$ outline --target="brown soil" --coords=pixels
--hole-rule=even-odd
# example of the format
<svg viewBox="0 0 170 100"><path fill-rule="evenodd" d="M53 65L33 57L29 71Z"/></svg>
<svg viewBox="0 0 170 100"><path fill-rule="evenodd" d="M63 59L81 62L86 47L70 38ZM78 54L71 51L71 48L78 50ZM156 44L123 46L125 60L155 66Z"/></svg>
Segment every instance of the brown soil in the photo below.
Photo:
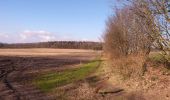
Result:
<svg viewBox="0 0 170 100"><path fill-rule="evenodd" d="M27 56L23 55L17 56L8 56L4 54L6 56L0 56L0 100L56 100L56 99L53 95L45 93L44 93L31 84L31 82L30 81L37 76L37 75L46 73L50 71L56 71L54 72L60 71L66 69L78 67L79 64L88 62L96 57L96 54L93 52L89 52L88 50L88 54L83 51L84 52L77 52L74 56L74 52L71 52L71 54L67 53L63 55L62 54L50 56L49 55L45 56L46 55L42 56Z"/></svg>

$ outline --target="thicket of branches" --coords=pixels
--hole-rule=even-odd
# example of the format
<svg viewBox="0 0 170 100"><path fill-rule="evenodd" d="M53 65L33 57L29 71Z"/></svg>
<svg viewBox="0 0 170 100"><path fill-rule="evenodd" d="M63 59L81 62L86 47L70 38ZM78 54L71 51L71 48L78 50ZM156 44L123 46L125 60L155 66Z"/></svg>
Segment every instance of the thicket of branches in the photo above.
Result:
<svg viewBox="0 0 170 100"><path fill-rule="evenodd" d="M116 9L116 14L110 17L107 23L107 28L105 34L104 41L105 39L105 49L107 53L113 54L117 56L126 56L130 54L135 54L141 52L145 54L149 54L151 47L157 49L162 50L164 55L168 55L169 53L170 44L169 43L170 35L169 31L170 27L169 28L170 22L170 18L169 14L170 8L170 2L167 0L128 0L130 4L126 6L121 9Z"/></svg>
<svg viewBox="0 0 170 100"><path fill-rule="evenodd" d="M102 44L99 42L85 42L81 41L83 42L79 41L80 42L72 41L55 41L51 42L47 42L33 43L25 43L9 44L2 44L1 42L0 47L1 48L56 48L71 49L89 49L98 50L102 50Z"/></svg>
<svg viewBox="0 0 170 100"><path fill-rule="evenodd" d="M149 30L156 29L158 30L152 33L154 34L149 33L152 40L152 46L153 46L157 49L158 49L162 51L162 56L163 54L166 60L167 55L168 56L170 56L169 54L170 50L170 32L169 34L170 26L169 28L170 22L170 1L168 0L137 0L134 0L130 1L134 6L135 9L134 10L135 14L138 15L138 16L148 20L148 25L152 19L154 24L156 24ZM152 15L153 16L152 18L148 17L148 15Z"/></svg>
<svg viewBox="0 0 170 100"><path fill-rule="evenodd" d="M147 19L145 19L136 15L134 11L132 10L133 8L132 6L128 6L124 8L116 11L116 15L110 17L107 23L107 27L104 39L105 41L105 48L106 52L115 57L117 57L128 56L128 55L141 53L148 54L150 51L150 47L152 43L153 40L151 39L150 34L156 34L153 32L156 32L158 30L153 28L155 24L154 24L152 20L149 20L151 21L147 23ZM149 15L149 17L154 17L151 15ZM149 30L152 29L154 30Z"/></svg>
<svg viewBox="0 0 170 100"><path fill-rule="evenodd" d="M128 0L128 4L124 6L124 7L120 9L116 9L116 13L109 17L108 21L107 22L106 30L104 36L104 49L106 54L111 58L112 62L117 64L118 68L121 73L128 73L124 75L127 76L127 74L133 74L133 73L138 71L138 72L142 73L146 70L145 61L149 54L151 49L152 48L163 51L162 52L162 54L168 62L168 56L170 56L169 50L170 46L169 41L170 37L169 30L169 24L170 20L168 7L170 7L170 3L166 0ZM141 58L141 60L137 59L131 59L134 58ZM134 66L133 63L129 65L129 62L134 62ZM140 63L136 67L135 63ZM114 63L113 66L115 65ZM136 68L133 67L135 66Z"/></svg>

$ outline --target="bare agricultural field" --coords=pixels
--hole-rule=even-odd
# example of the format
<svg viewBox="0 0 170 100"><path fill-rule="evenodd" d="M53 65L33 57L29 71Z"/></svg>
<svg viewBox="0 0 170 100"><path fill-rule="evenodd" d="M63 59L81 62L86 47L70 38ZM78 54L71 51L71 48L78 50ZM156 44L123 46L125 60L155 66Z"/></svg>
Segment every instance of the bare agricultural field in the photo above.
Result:
<svg viewBox="0 0 170 100"><path fill-rule="evenodd" d="M32 80L38 76L49 73L57 73L64 70L72 69L77 68L81 65L85 63L87 63L95 59L100 55L100 51L86 50L66 49L57 49L37 48L34 48L30 49L0 49L0 100L53 100L54 98L49 94L47 94L42 91L32 84ZM74 72L76 76L79 74L79 71L75 71L77 72ZM80 69L83 70L87 70L85 69Z"/></svg>
<svg viewBox="0 0 170 100"><path fill-rule="evenodd" d="M63 55L67 55L65 56L70 55L83 55L96 53L96 51L92 50L75 49L57 49L41 48L32 48L30 49L0 49L0 56L52 56Z"/></svg>

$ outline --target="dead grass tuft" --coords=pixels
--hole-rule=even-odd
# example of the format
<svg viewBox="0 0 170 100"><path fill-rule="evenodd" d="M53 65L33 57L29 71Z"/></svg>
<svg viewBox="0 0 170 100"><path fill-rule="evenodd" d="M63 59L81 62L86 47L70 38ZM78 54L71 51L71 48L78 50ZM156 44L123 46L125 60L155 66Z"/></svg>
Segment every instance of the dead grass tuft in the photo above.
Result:
<svg viewBox="0 0 170 100"><path fill-rule="evenodd" d="M145 57L141 55L135 55L137 56L132 56L124 57L117 59L112 60L111 64L111 68L114 74L118 74L123 80L126 79L133 78L137 78L142 76L144 71L144 67L143 66L145 62Z"/></svg>

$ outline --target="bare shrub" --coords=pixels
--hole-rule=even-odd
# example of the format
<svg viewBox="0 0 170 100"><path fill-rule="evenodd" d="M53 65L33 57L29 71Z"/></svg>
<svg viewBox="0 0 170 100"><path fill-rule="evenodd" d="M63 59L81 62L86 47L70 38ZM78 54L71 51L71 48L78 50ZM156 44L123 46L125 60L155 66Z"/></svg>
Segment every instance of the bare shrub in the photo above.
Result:
<svg viewBox="0 0 170 100"><path fill-rule="evenodd" d="M146 67L145 60L148 56L150 51L151 46L155 40L159 37L159 27L158 29L156 22L155 24L154 16L151 11L147 5L144 6L138 5L140 3L134 3L121 9L117 9L115 15L111 16L107 22L107 26L104 38L105 43L104 44L104 49L107 55L116 67L112 68L115 70L116 68L118 72L122 75L127 77L128 75L129 77L134 76L131 74L135 74L133 75L136 76L136 74L141 75L146 71ZM137 58L143 59L142 60L142 61L138 59ZM133 57L134 59L132 60ZM131 61L133 62L132 64Z"/></svg>
<svg viewBox="0 0 170 100"><path fill-rule="evenodd" d="M132 54L138 54L139 52L148 53L150 48L151 43L151 39L149 38L149 34L147 34L151 31L147 29L149 25L147 25L146 21L136 15L131 9L133 7L127 7L120 10L117 10L116 15L110 17L107 23L107 27L104 38L105 42L104 48L105 46L105 51L109 54L110 54L114 57L119 57L126 56Z"/></svg>

